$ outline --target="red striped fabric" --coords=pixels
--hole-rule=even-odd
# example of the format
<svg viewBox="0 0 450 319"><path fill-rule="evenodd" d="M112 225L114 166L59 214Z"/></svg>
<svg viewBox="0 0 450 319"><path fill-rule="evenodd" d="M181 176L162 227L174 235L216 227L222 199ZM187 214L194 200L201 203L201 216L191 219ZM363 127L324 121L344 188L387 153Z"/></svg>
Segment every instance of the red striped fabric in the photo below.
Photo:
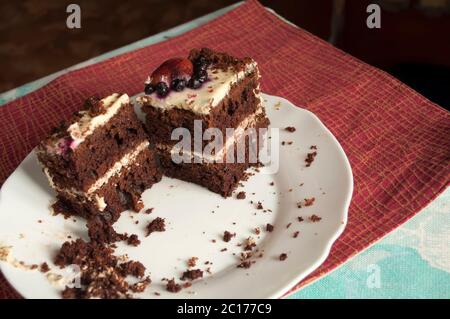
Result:
<svg viewBox="0 0 450 319"><path fill-rule="evenodd" d="M389 75L354 58L303 30L287 24L266 10L257 1L249 1L230 12L198 28L164 42L146 47L64 75L38 90L0 107L0 184L6 179L33 148L53 127L78 108L85 98L92 95L104 95L114 92L126 92L132 96L142 91L144 79L160 62L173 56L186 55L191 48L206 46L240 56L250 56L259 62L262 75L262 90L267 93L284 97L316 114L339 140L349 157L353 169L355 188L346 229L334 245L328 258L315 272L291 289L293 291L329 272L397 227L413 216L448 186L450 174L450 114ZM0 275L0 298L16 298L20 297Z"/></svg>

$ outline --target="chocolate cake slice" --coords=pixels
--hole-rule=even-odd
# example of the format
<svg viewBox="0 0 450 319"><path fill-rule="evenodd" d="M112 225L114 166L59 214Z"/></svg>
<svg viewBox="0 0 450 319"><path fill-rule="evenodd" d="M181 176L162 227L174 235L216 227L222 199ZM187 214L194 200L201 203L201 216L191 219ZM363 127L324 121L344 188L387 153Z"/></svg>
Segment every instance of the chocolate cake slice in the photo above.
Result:
<svg viewBox="0 0 450 319"><path fill-rule="evenodd" d="M256 62L250 58L239 59L222 52L216 52L207 48L191 50L188 58L174 58L166 61L151 74L145 84L145 95L137 98L146 117L146 129L156 144L156 149L160 159L164 173L168 176L199 184L227 198L244 177L246 168L259 163L250 160L250 156L245 156L245 160L238 160L239 141L245 140L244 147L246 155L255 150L254 146L256 140L256 151L260 149L259 136L261 129L266 129L269 123L259 93L259 70ZM184 158L191 159L182 161L174 160L174 155L181 151L177 147L180 141L172 138L172 133L182 127L189 132L194 149L182 151ZM204 134L214 127L222 133L222 148L206 155L204 151L208 144L215 139L205 139ZM249 129L253 129L256 134L248 135ZM234 129L233 135L226 132L230 129ZM196 138L200 131L200 143ZM200 144L200 152L196 147Z"/></svg>
<svg viewBox="0 0 450 319"><path fill-rule="evenodd" d="M47 138L41 142L37 149L37 156L52 187L57 193L58 201L56 207L62 208L69 213L80 215L89 219L100 214L112 223L119 218L121 212L128 209L139 210L142 205L140 197L143 191L161 179L161 173L156 159L154 150L150 147L148 138L141 123L137 118L128 95L115 93L102 99L92 98L87 100L82 110L74 114L71 119L60 126Z"/></svg>

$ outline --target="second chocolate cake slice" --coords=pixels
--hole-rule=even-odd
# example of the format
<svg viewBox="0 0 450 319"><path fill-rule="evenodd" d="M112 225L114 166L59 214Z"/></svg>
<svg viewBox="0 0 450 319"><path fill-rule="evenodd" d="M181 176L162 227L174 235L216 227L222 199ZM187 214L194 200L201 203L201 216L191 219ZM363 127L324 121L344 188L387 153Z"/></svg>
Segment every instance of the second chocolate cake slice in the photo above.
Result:
<svg viewBox="0 0 450 319"><path fill-rule="evenodd" d="M90 219L101 214L110 224L119 218L121 211L129 209L138 210L142 207L141 194L154 183L159 181L162 175L156 160L154 151L150 147L148 138L130 103L128 95L116 93L102 99L92 98L87 100L82 110L74 114L71 119L61 125L46 139L41 142L37 149L37 155L52 188L56 191L58 200L56 207L62 208L69 213L80 215Z"/></svg>
<svg viewBox="0 0 450 319"><path fill-rule="evenodd" d="M258 136L263 128L267 128L269 121L266 116L260 95L259 82L259 70L256 62L250 58L239 59L224 53L204 48L191 50L188 58L174 58L166 61L149 76L145 86L145 95L138 98L146 117L146 127L150 136L155 142L164 172L168 176L199 184L225 197L229 196L243 178L247 168L258 163L250 160L249 152L259 150ZM182 149L183 157L191 160L181 162L173 159L179 151L176 147L178 141L171 135L181 128L187 130L195 146L190 150ZM210 140L201 138L199 150L199 141L194 137L200 133L203 137L211 128L222 133L222 147L214 150L213 154L205 155L204 151ZM245 160L238 160L238 150L245 150ZM243 138L246 142L243 149L238 147L237 140ZM254 135L245 135L249 129L253 129ZM234 130L233 135L226 132L230 129Z"/></svg>

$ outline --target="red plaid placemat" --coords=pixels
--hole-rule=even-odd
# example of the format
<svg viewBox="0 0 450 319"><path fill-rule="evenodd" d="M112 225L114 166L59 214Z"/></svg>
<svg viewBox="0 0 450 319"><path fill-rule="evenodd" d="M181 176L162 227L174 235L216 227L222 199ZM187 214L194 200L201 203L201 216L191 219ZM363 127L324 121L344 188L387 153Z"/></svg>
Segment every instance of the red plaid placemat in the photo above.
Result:
<svg viewBox="0 0 450 319"><path fill-rule="evenodd" d="M294 290L329 272L397 227L413 216L448 186L450 174L450 113L439 107L384 72L365 64L310 34L287 24L266 10L257 1L249 1L230 12L202 26L170 40L112 58L103 62L64 75L38 90L0 108L0 184L6 179L39 141L57 124L78 108L86 97L120 91L133 95L142 91L143 81L151 70L164 60L177 55L186 55L190 48L204 46L226 51L238 56L251 56L259 62L262 75L262 90L270 94L281 96L316 113L338 139L349 157L353 169L355 188L346 229L334 245L329 256L322 266L293 288ZM0 298L15 298L20 297L6 282L0 273Z"/></svg>

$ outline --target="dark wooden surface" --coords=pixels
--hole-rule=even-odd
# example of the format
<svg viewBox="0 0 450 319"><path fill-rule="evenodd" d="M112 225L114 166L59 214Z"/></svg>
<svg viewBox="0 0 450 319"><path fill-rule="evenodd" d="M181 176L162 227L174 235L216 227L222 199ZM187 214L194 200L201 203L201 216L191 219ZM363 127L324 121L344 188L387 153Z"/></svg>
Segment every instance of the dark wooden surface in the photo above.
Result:
<svg viewBox="0 0 450 319"><path fill-rule="evenodd" d="M237 2L237 0L197 0L193 1L175 0L166 1L158 0L78 0L74 2L81 6L81 29L67 29L66 24L66 8L73 0L53 0L47 1L24 0L20 1L0 1L0 12L5 18L0 19L0 66L6 76L1 76L0 93L103 53L163 31ZM266 5L273 8L289 19L299 23L326 40L330 28L326 23L331 13L331 1L321 1L261 1ZM326 15L317 20L311 13L320 11L320 2L325 4Z"/></svg>

